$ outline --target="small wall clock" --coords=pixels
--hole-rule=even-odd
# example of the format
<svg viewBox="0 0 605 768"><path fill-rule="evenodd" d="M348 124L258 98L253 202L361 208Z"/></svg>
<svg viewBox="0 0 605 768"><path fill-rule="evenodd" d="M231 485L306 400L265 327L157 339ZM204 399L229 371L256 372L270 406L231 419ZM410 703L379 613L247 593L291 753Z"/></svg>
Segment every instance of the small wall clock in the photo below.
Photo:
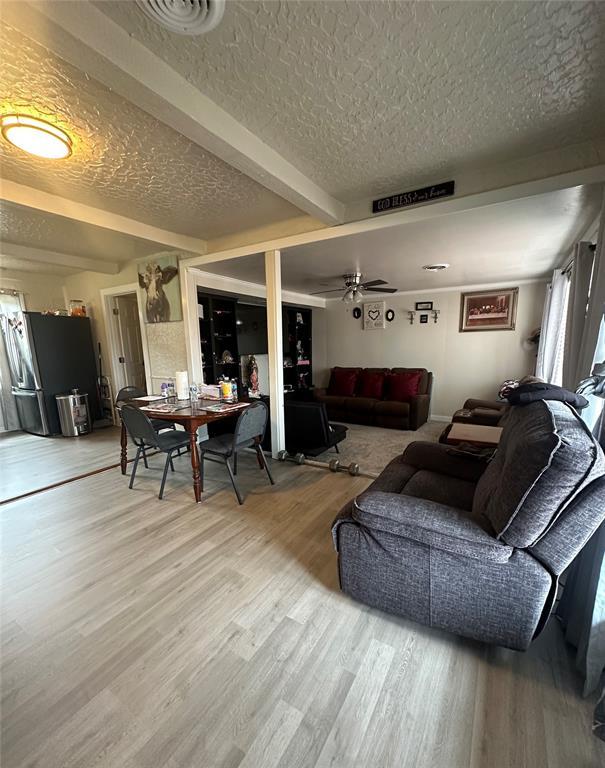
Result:
<svg viewBox="0 0 605 768"><path fill-rule="evenodd" d="M360 318L362 313L360 307L355 307L354 309L353 307L352 313L354 318L358 319Z"/></svg>
<svg viewBox="0 0 605 768"><path fill-rule="evenodd" d="M388 309L385 314L385 318L387 322L391 322L394 320L395 314L394 310L392 309Z"/></svg>

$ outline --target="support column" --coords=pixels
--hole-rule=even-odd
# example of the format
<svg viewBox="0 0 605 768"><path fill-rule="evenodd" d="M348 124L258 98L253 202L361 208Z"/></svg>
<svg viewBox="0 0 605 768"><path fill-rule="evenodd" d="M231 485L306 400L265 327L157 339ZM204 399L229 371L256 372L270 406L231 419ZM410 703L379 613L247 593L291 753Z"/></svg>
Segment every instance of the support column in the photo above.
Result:
<svg viewBox="0 0 605 768"><path fill-rule="evenodd" d="M272 455L275 459L279 451L285 449L283 365L282 316L281 283L281 258L279 249L265 252L265 264L267 307L267 320L269 371L270 422L272 445Z"/></svg>

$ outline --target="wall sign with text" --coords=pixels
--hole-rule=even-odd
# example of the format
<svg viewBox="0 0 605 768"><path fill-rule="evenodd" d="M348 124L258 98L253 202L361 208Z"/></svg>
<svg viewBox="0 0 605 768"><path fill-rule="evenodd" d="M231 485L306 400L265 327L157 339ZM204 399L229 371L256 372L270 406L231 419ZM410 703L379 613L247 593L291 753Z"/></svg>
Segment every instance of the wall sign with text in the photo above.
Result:
<svg viewBox="0 0 605 768"><path fill-rule="evenodd" d="M450 181L406 192L375 200L372 203L372 213L380 213L421 203L433 201L442 198L454 195L455 181Z"/></svg>

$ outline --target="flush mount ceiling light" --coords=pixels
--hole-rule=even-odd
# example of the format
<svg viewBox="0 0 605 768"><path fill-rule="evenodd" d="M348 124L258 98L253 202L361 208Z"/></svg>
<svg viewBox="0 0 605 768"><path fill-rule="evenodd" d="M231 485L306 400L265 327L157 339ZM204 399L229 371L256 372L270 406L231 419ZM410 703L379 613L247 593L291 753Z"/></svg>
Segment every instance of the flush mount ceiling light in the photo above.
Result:
<svg viewBox="0 0 605 768"><path fill-rule="evenodd" d="M444 270L451 266L447 263L436 263L438 264L424 265L422 269L431 272L436 272Z"/></svg>
<svg viewBox="0 0 605 768"><path fill-rule="evenodd" d="M66 132L42 119L27 115L9 114L0 117L0 129L3 137L14 146L32 155L49 159L64 159L72 154L72 140Z"/></svg>
<svg viewBox="0 0 605 768"><path fill-rule="evenodd" d="M217 26L223 17L225 6L225 0L137 0L137 6L152 20L174 33L191 36L200 35L208 32Z"/></svg>

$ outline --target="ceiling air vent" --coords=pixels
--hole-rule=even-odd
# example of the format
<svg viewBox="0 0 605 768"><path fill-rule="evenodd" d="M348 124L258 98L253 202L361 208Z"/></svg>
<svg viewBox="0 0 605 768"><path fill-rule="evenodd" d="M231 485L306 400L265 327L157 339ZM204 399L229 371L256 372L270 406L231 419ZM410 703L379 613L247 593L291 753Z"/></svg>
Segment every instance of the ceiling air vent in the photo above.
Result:
<svg viewBox="0 0 605 768"><path fill-rule="evenodd" d="M219 24L223 16L225 5L225 0L137 0L138 7L150 18L162 26L174 33L193 36L207 33Z"/></svg>

